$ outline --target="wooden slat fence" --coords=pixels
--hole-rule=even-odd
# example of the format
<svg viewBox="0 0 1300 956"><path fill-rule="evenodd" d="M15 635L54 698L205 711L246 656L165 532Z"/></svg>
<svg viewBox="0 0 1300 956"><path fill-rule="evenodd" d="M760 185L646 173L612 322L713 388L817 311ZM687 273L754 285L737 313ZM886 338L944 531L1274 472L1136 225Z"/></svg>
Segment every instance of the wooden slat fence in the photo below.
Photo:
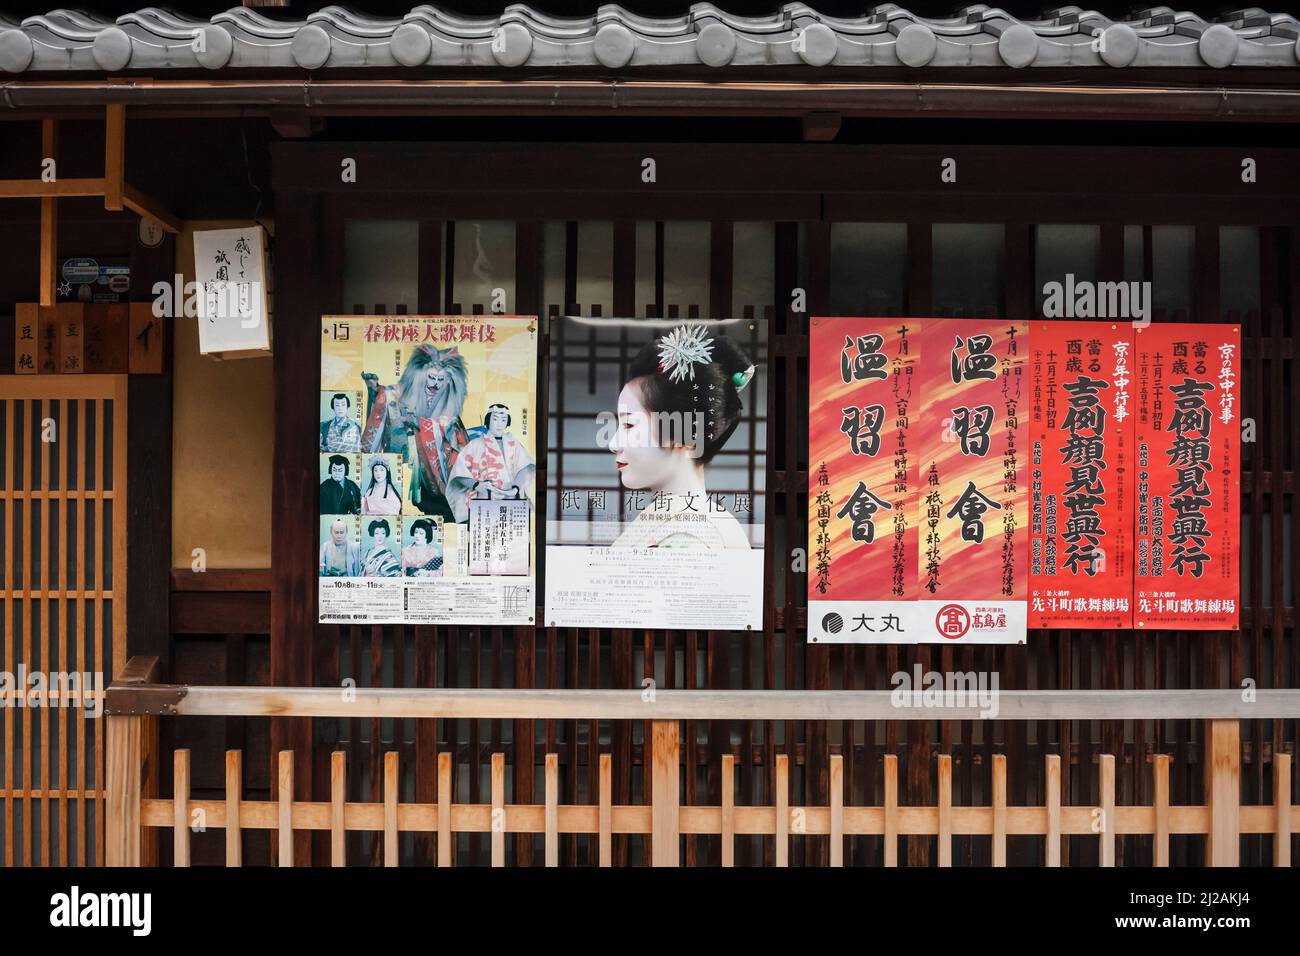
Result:
<svg viewBox="0 0 1300 956"><path fill-rule="evenodd" d="M361 692L346 702L336 689L183 687L138 681L115 684L109 695L110 862L135 866L151 855L147 834L171 828L173 863L189 865L193 834L210 828L226 830L226 866L240 865L242 838L249 831L266 831L279 844L279 865L293 865L294 832L316 832L328 841L328 860L333 866L381 861L348 853L348 834L369 833L380 847L383 866L398 865L403 833L433 838L437 866L457 863L461 836L487 838L490 866L507 864L507 835L541 834L544 866L559 866L562 837L586 835L596 844L592 865L615 866L614 838L635 835L649 839L646 861L656 866L680 866L692 838L717 838L720 865L735 866L737 838L757 837L770 846L773 865L789 866L792 848L811 839L823 840L828 865L843 866L849 839L878 839L883 866L899 865L899 838L934 840L938 866L953 866L955 838L989 838L991 865L1006 866L1010 838L1041 837L1044 864L1058 867L1070 836L1093 840L1100 866L1116 866L1116 841L1125 837L1150 838L1154 866L1169 866L1174 836L1204 835L1207 865L1238 866L1243 835L1272 835L1272 863L1291 866L1291 837L1297 832L1290 785L1290 755L1280 753L1271 804L1241 805L1240 718L1247 713L1266 719L1300 710L1300 691L1266 691L1253 702L1231 692L1114 693L1012 692L998 698L1005 718L1014 721L1113 713L1118 720L1137 714L1204 721L1207 744L1205 804L1172 804L1170 798L1171 757L1158 754L1152 763L1151 804L1128 805L1117 802L1114 754L1097 756L1097 802L1078 806L1063 793L1060 755L1046 756L1042 804L1009 802L1007 756L993 754L988 802L955 804L952 758L936 756L936 803L919 806L901 803L898 756L887 753L882 762L880 805L846 803L844 756L831 755L825 802L811 805L789 801L790 759L781 753L774 763L776 801L768 805L738 805L736 758L727 753L718 761L719 803L685 804L680 724L693 720L876 717L892 709L901 720L974 719L976 707L899 707L886 692L665 692L649 705L637 694L617 691L473 691L386 690ZM152 797L145 782L158 722L173 716L336 716L351 711L360 719L408 718L600 720L650 713L648 798L639 804L614 800L612 754L597 753L597 785L589 802L562 802L559 755L545 753L541 803L506 802L507 756L497 751L489 756L488 800L460 801L452 783L453 754L438 755L434 800L402 800L399 754L386 751L379 799L361 802L346 799L347 755L339 749L331 752L329 801L293 800L294 753L278 753L278 799L245 800L240 780L241 752L227 751L225 792L221 799L192 798L189 750L174 752L172 797ZM127 671L148 674L143 664ZM513 853L514 863L533 862Z"/></svg>

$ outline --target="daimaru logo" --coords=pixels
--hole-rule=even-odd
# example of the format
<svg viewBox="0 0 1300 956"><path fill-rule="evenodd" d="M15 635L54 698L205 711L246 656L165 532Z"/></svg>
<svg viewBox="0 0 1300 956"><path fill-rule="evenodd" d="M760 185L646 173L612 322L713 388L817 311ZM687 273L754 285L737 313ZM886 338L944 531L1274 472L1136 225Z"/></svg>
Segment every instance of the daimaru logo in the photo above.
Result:
<svg viewBox="0 0 1300 956"><path fill-rule="evenodd" d="M50 925L56 927L129 927L137 937L150 935L151 929L151 893L82 893L77 885L73 885L68 893L56 893L51 898Z"/></svg>

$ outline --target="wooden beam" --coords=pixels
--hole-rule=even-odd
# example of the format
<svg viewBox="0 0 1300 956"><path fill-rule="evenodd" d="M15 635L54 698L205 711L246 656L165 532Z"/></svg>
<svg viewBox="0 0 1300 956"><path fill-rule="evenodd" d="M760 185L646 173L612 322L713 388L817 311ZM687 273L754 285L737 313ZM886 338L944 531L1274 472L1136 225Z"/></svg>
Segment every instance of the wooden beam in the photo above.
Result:
<svg viewBox="0 0 1300 956"><path fill-rule="evenodd" d="M337 640L337 628L327 628L317 635L315 589L317 541L314 525L306 519L315 502L316 452L301 441L302 428L316 421L320 358L320 319L323 309L320 271L327 239L319 197L294 197L295 201L278 205L277 234L282 252L274 262L277 297L277 336L273 357L276 413L272 513L272 562L270 684L292 686L314 683L313 652L317 641ZM312 722L288 717L271 721L272 751L290 751L295 762L295 790L290 799L312 800ZM300 865L312 865L311 835L303 831L295 837L294 860Z"/></svg>
<svg viewBox="0 0 1300 956"><path fill-rule="evenodd" d="M1235 720L1211 720L1206 722L1203 736L1206 803L1210 814L1210 825L1206 844L1205 865L1213 867L1235 867L1239 865L1240 836L1240 723Z"/></svg>
<svg viewBox="0 0 1300 956"><path fill-rule="evenodd" d="M141 778L143 762L142 745L143 717L135 716L118 717L110 716L107 720L106 793L107 810L106 865L116 867L138 867L141 863Z"/></svg>
<svg viewBox="0 0 1300 956"><path fill-rule="evenodd" d="M176 709L180 716L268 716L288 719L313 717L598 720L990 720L1084 720L1117 719L1187 720L1292 719L1300 709L1300 690L1261 690L1253 703L1244 703L1236 690L1000 691L996 713L971 706L898 706L891 691L811 691L659 690L653 706L647 706L639 688L596 690L401 688L356 688L354 700L344 701L336 688L305 686L304 664L291 658L276 663L271 687L190 686ZM277 618L288 613L272 601L272 647L274 663L276 629L292 622ZM113 705L117 683L108 688L110 710L129 712ZM299 618L293 622L310 636L314 629Z"/></svg>
<svg viewBox="0 0 1300 956"><path fill-rule="evenodd" d="M270 119L273 129L283 138L289 140L309 139L323 131L325 126L325 118L302 110L276 110L271 112Z"/></svg>
<svg viewBox="0 0 1300 956"><path fill-rule="evenodd" d="M828 111L813 111L802 116L803 138L806 142L829 142L834 140L840 131L842 118L840 113Z"/></svg>
<svg viewBox="0 0 1300 956"><path fill-rule="evenodd" d="M94 197L104 195L104 180L95 178L78 178L47 182L37 179L30 180L20 179L0 179L0 199L50 198L61 197Z"/></svg>
<svg viewBox="0 0 1300 956"><path fill-rule="evenodd" d="M677 721L656 719L652 723L651 751L652 755L652 834L651 849L652 865L656 867L679 867L679 820L680 752L679 727Z"/></svg>
<svg viewBox="0 0 1300 956"><path fill-rule="evenodd" d="M125 145L125 105L120 103L106 105L105 136L104 185L104 201L105 209L111 211L123 211Z"/></svg>
<svg viewBox="0 0 1300 956"><path fill-rule="evenodd" d="M165 231L174 234L179 234L183 227L183 220L168 211L154 199L129 184L123 183L123 203L126 208L146 218L152 219L160 224Z"/></svg>
<svg viewBox="0 0 1300 956"><path fill-rule="evenodd" d="M53 197L45 196L41 201L40 240L40 271L39 304L46 308L54 306L57 262L57 206ZM55 120L44 120L42 124L42 164L49 159L55 160L55 178L57 182L57 126Z"/></svg>

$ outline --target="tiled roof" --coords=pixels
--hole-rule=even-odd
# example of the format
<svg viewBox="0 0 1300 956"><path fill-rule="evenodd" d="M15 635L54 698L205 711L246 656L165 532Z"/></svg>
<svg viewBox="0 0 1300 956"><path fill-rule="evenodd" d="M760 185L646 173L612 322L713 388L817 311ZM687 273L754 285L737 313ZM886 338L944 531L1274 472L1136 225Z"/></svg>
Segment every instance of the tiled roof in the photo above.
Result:
<svg viewBox="0 0 1300 956"><path fill-rule="evenodd" d="M804 3L791 3L767 17L737 17L709 3L696 3L680 18L646 18L609 4L589 18L555 18L518 3L507 6L499 17L469 18L423 4L400 19L373 18L333 5L299 20L275 20L240 6L203 21L157 8L147 8L110 21L85 12L61 10L15 22L0 17L0 71L15 73L47 71L121 72L126 70L477 67L507 68L709 66L1107 67L1300 67L1300 24L1294 16L1249 7L1211 21L1166 7L1151 8L1122 21L1076 7L1055 8L1036 20L1019 20L995 7L972 5L942 19L922 18L889 3L853 19L827 17Z"/></svg>

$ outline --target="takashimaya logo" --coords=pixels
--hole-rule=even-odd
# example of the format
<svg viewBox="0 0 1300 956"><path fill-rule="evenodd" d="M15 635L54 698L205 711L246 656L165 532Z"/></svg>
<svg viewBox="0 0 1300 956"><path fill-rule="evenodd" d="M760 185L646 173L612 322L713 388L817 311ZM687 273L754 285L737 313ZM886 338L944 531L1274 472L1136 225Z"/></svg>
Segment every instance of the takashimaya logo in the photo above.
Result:
<svg viewBox="0 0 1300 956"><path fill-rule="evenodd" d="M68 893L56 893L51 898L50 924L54 927L66 928L89 927L124 927L132 929L134 937L147 936L151 933L151 893L82 893L77 885L73 885Z"/></svg>
<svg viewBox="0 0 1300 956"><path fill-rule="evenodd" d="M958 639L964 636L969 632L971 625L971 616L965 608L958 604L948 604L940 608L935 617L935 626L940 635L949 639Z"/></svg>

